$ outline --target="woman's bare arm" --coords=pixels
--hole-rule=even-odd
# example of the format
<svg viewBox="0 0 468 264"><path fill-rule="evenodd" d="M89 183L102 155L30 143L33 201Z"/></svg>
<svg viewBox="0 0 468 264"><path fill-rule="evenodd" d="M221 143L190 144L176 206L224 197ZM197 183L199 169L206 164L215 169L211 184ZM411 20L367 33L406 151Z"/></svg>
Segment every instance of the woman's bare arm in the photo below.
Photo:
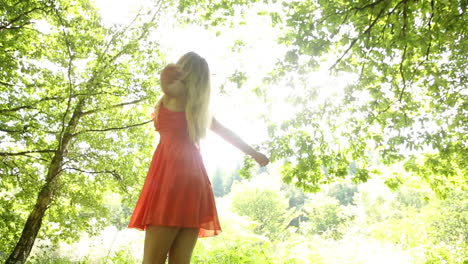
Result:
<svg viewBox="0 0 468 264"><path fill-rule="evenodd" d="M263 166L267 165L269 163L269 159L263 154L259 152L254 149L243 140L236 134L232 131L221 124L213 117L211 125L211 130L216 133L228 142L256 160L256 162Z"/></svg>

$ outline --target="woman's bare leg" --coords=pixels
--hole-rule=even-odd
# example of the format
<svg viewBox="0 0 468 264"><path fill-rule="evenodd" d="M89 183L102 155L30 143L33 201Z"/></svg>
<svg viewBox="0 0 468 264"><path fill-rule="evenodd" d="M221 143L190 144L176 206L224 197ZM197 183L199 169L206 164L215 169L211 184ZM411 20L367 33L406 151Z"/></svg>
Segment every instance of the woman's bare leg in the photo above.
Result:
<svg viewBox="0 0 468 264"><path fill-rule="evenodd" d="M181 228L177 227L159 226L150 226L146 230L144 248L143 264L164 264L167 257L168 252L171 247Z"/></svg>
<svg viewBox="0 0 468 264"><path fill-rule="evenodd" d="M198 238L198 234L199 228L181 228L178 233L170 249L169 258L169 264L189 264L192 254L194 248Z"/></svg>

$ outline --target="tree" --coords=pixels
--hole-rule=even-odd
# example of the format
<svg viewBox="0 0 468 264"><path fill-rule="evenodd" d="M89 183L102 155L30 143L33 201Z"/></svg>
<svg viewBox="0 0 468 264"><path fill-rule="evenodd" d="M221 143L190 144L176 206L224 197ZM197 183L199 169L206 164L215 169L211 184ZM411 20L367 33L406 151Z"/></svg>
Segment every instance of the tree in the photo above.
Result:
<svg viewBox="0 0 468 264"><path fill-rule="evenodd" d="M298 228L300 228L301 222L306 221L307 219L306 213L304 209L304 205L307 199L307 197L303 190L291 185L284 184L281 186L281 190L284 194L284 195L286 199L287 197L288 201L289 208L295 208L295 209L297 213L295 217L289 224Z"/></svg>
<svg viewBox="0 0 468 264"><path fill-rule="evenodd" d="M234 210L241 215L248 216L254 221L259 222L254 231L259 234L264 234L271 239L277 239L283 237L290 222L295 218L297 213L294 208L288 210L288 202L279 192L267 189L263 190L256 188L246 188L248 189L236 191L233 196L232 206Z"/></svg>
<svg viewBox="0 0 468 264"><path fill-rule="evenodd" d="M462 161L466 159L466 118L463 91L465 87L468 45L463 41L467 28L466 1L377 1L370 3L363 1L357 2L319 1L292 1L286 4L284 21L287 32L280 41L292 46L281 69L304 69L318 67L320 57L337 51L337 58L330 68L334 72L346 71L358 74L357 82L347 87L343 93L311 109L307 109L314 100L307 97L298 103L306 109L288 122L293 125L286 129L287 136L279 138L285 140L300 135L302 145L296 144L291 148L298 148L300 153L309 151L309 156L287 170L285 175L303 177L303 182L313 185L326 180L324 170L332 171L338 177L347 175L344 166L355 160L358 164L355 180L364 182L369 176L367 154L369 150L376 151L384 164L389 164L404 161L407 169L426 179L434 189L443 193L443 181L463 185L466 181L467 170ZM273 150L279 146L272 141ZM277 157L283 157L280 150Z"/></svg>
<svg viewBox="0 0 468 264"><path fill-rule="evenodd" d="M221 197L225 194L224 193L223 176L221 170L218 168L215 173L213 177L212 183L214 195L217 197Z"/></svg>
<svg viewBox="0 0 468 264"><path fill-rule="evenodd" d="M267 1L263 4L258 1L199 1L196 10L216 24L232 23L228 15L258 5L274 4L278 6L274 11L264 10L258 15L269 15L273 25L283 32L277 40L289 49L284 58L265 79L265 84L277 85L296 91L287 100L296 106L297 111L291 114L292 118L281 124L276 124L269 116L271 139L267 141L272 159L285 161L283 173L286 183L294 182L297 186L310 191L317 191L319 186L347 176L350 164L354 163L357 167L352 179L356 182L363 182L380 171L370 164L370 158L373 154L385 165L403 162L407 170L425 179L434 190L443 196L452 186L466 186L468 171L464 163L468 159L467 138L466 92L468 57L468 45L466 39L468 20L466 0L430 1L395 0L357 1L319 0ZM330 92L329 97L321 94L325 90L313 85L317 82L311 72L324 65L330 60L329 72L336 75L346 74L356 79L342 91ZM271 88L264 84L256 94L269 101ZM209 5L217 7L215 11L211 10L203 12L203 7Z"/></svg>
<svg viewBox="0 0 468 264"><path fill-rule="evenodd" d="M310 233L329 236L335 239L339 239L343 236L345 229L345 225L348 220L350 220L350 216L346 215L343 209L340 205L340 202L336 198L323 195L324 196L317 196L310 202L304 206L309 220L305 222L306 228Z"/></svg>
<svg viewBox="0 0 468 264"><path fill-rule="evenodd" d="M357 186L346 183L336 183L329 187L329 189L327 195L335 198L340 201L340 204L344 206L348 205L353 204L353 199L354 195L357 191Z"/></svg>
<svg viewBox="0 0 468 264"><path fill-rule="evenodd" d="M157 52L157 43L148 39L148 33L154 26L163 2L157 1L154 9L137 15L130 25L105 27L101 23L98 13L88 1L5 1L0 10L0 48L0 98L0 172L1 176L0 189L0 213L4 221L0 222L1 241L0 251L12 251L5 263L24 263L37 237L47 236L53 240L77 237L80 230L92 231L108 213L101 201L107 188L124 193L129 200L134 200L136 194L128 189L141 181L145 169L149 160L142 157L149 156L153 137L146 125L150 120L146 111L155 100L156 72L163 64L163 56Z"/></svg>

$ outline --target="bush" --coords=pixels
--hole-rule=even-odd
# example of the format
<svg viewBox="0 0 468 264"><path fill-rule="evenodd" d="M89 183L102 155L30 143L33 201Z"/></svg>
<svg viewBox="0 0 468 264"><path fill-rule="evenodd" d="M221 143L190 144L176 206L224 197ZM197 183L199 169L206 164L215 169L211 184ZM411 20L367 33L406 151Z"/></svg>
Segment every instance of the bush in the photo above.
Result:
<svg viewBox="0 0 468 264"><path fill-rule="evenodd" d="M287 200L279 191L267 190L268 189L262 190L258 188L249 188L234 192L232 204L233 210L241 215L247 216L258 223L258 225L255 229L256 234L264 234L272 240L278 239L284 237L290 222L296 217L296 209L288 209L289 205Z"/></svg>
<svg viewBox="0 0 468 264"><path fill-rule="evenodd" d="M324 235L336 239L340 239L346 231L346 222L353 217L346 214L346 212L337 199L335 198L323 195L317 195L313 200L307 203L304 207L305 211L307 212L308 222L304 223L306 232L313 234Z"/></svg>

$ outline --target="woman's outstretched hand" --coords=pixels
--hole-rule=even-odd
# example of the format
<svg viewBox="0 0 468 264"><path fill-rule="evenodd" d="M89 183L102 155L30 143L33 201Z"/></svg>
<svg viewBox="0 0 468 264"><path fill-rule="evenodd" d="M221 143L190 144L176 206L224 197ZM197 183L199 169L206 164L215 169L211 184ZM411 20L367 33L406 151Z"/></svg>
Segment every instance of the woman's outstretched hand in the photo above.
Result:
<svg viewBox="0 0 468 264"><path fill-rule="evenodd" d="M259 152L255 152L252 156L253 159L262 167L266 166L269 162L269 159L263 154Z"/></svg>

